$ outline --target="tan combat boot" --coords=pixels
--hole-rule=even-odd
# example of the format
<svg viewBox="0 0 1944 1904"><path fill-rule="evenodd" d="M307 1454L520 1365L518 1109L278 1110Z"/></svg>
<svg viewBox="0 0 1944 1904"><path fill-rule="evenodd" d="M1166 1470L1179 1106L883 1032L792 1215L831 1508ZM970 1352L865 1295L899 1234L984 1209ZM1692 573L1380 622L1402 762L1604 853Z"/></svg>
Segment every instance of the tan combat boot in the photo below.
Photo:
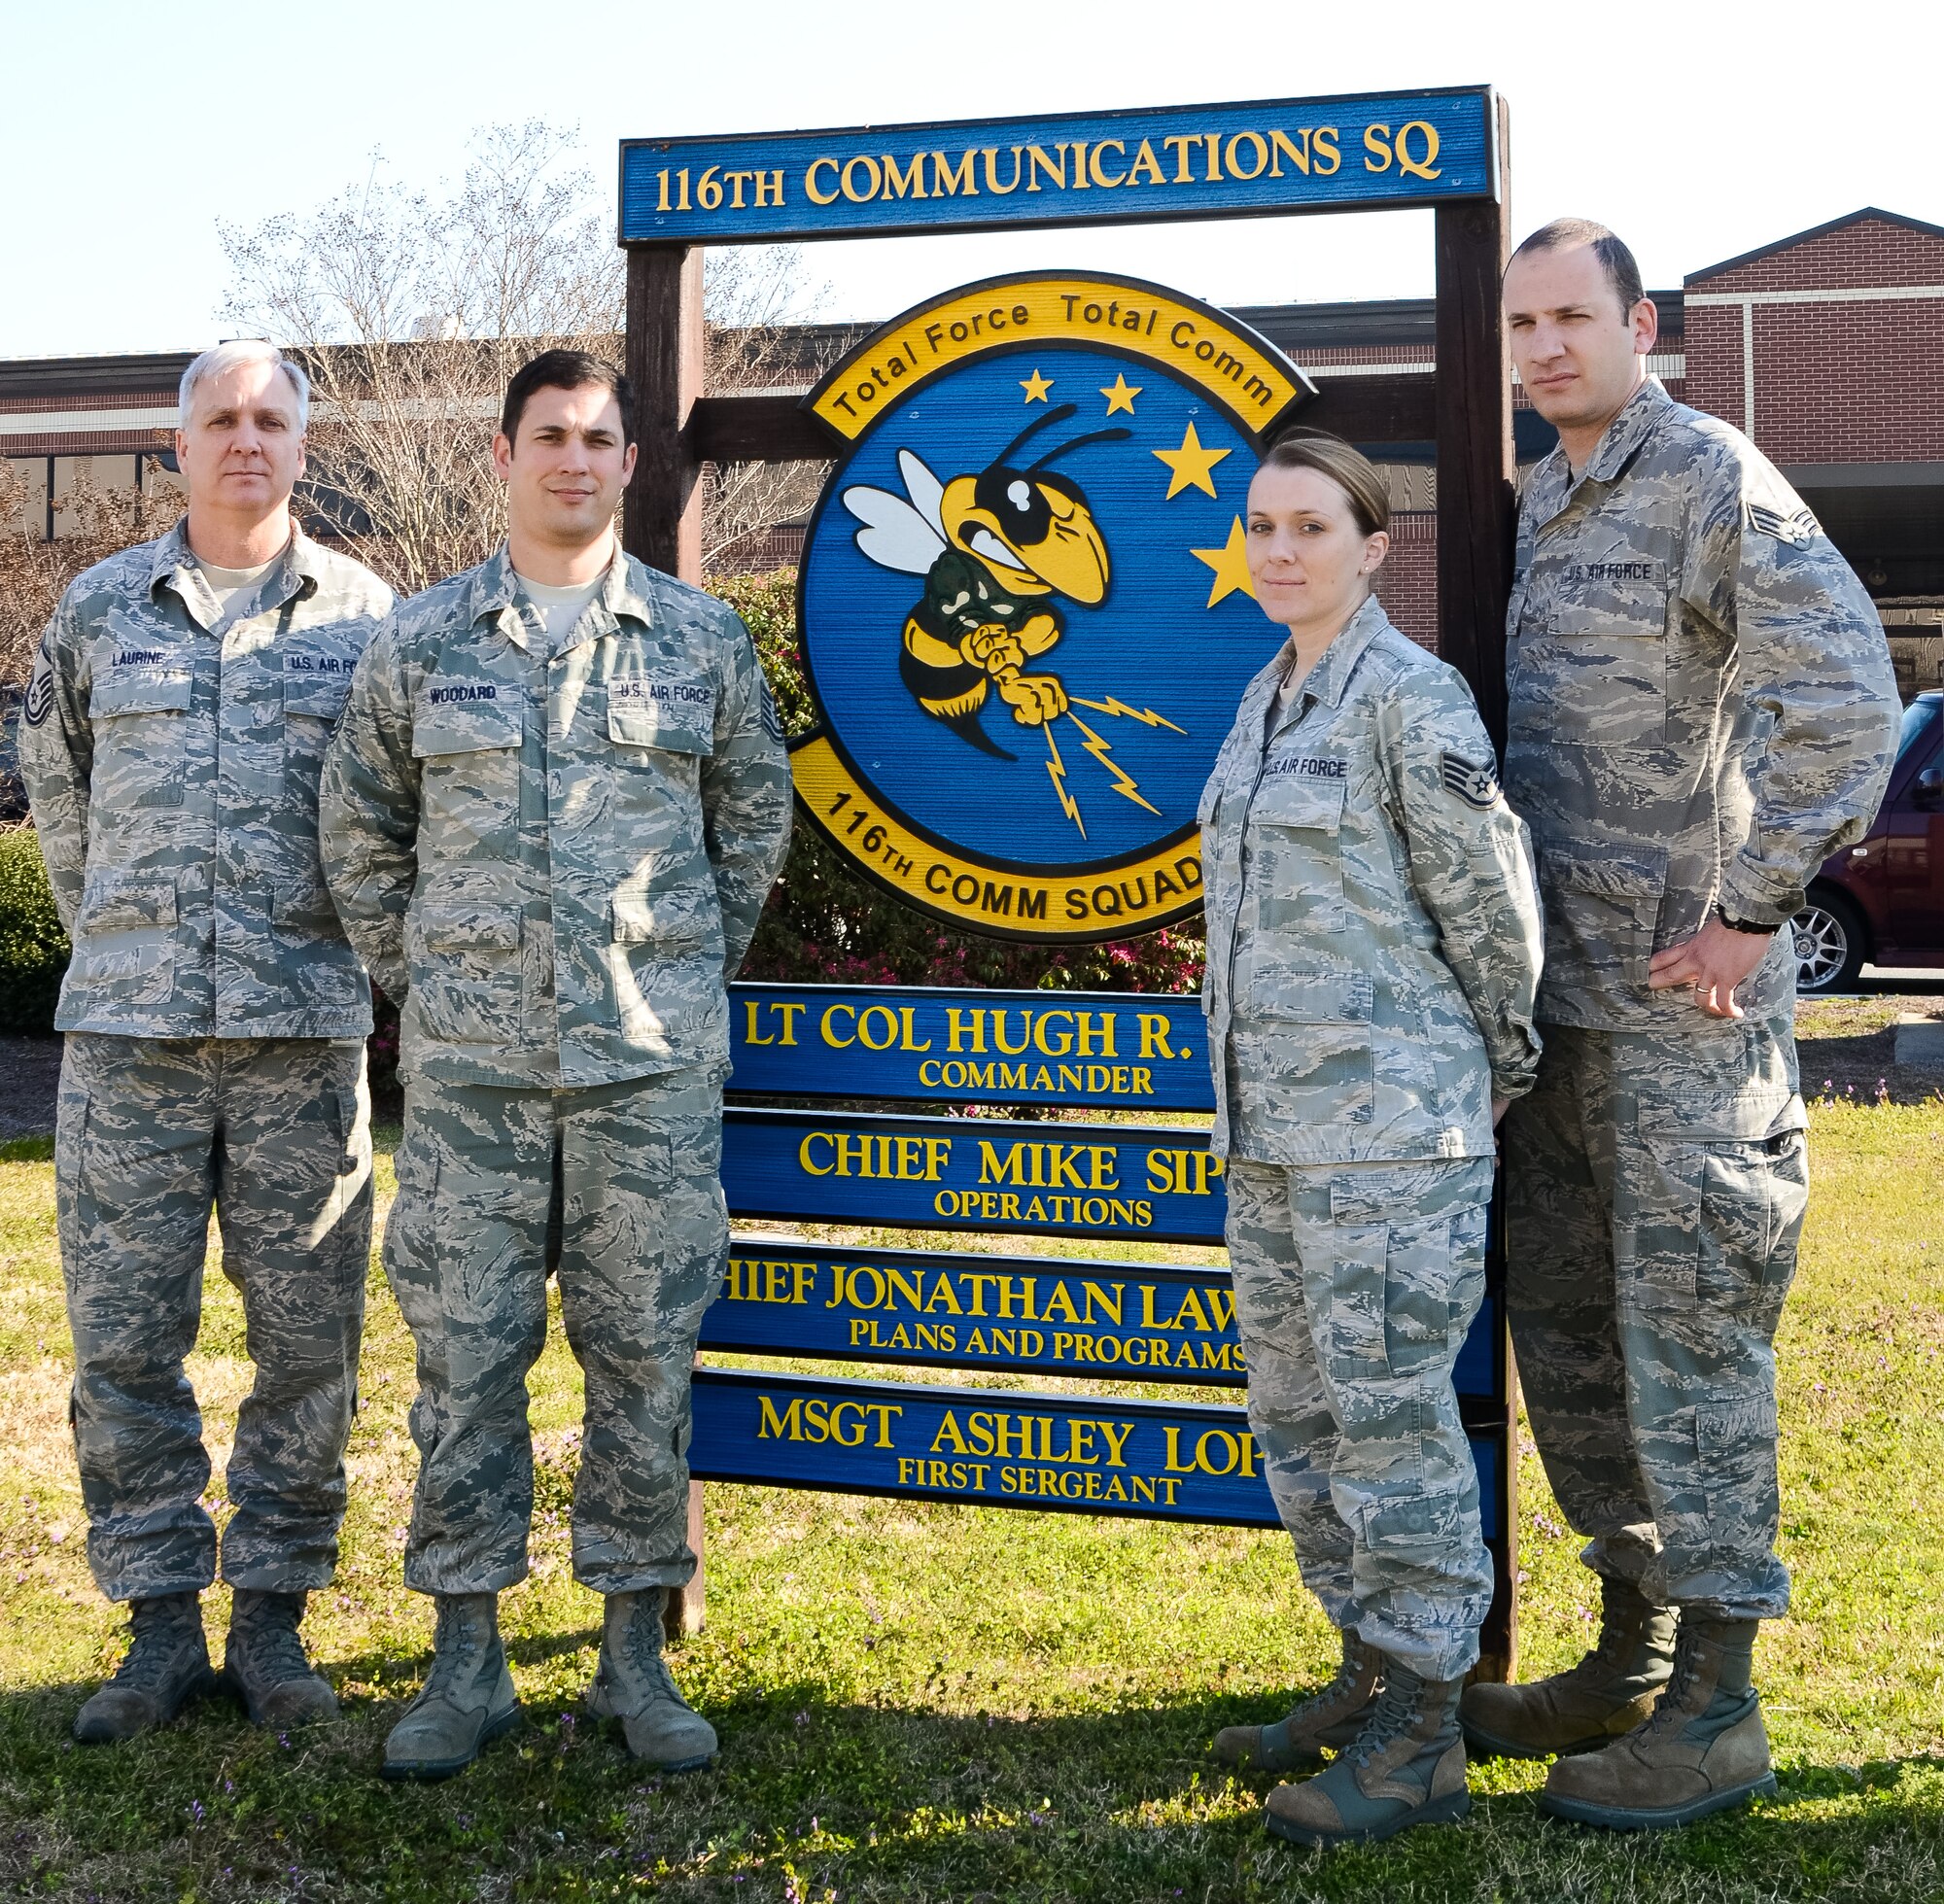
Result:
<svg viewBox="0 0 1944 1904"><path fill-rule="evenodd" d="M677 1773L704 1768L718 1748L714 1728L688 1706L671 1678L662 1653L666 1588L607 1595L603 1641L596 1677L586 1696L586 1706L596 1716L620 1720L631 1754L664 1772Z"/></svg>
<svg viewBox="0 0 1944 1904"><path fill-rule="evenodd" d="M1325 1750L1339 1750L1357 1736L1378 1692L1381 1656L1352 1630L1341 1634L1341 1661L1334 1679L1281 1719L1266 1726L1226 1726L1214 1737L1213 1753L1221 1762L1240 1770L1282 1772L1311 1770L1323 1764Z"/></svg>
<svg viewBox="0 0 1944 1904"><path fill-rule="evenodd" d="M188 1702L215 1690L196 1593L183 1592L130 1602L131 1645L116 1675L84 1704L72 1732L78 1742L87 1744L119 1743L170 1722Z"/></svg>
<svg viewBox="0 0 1944 1904"><path fill-rule="evenodd" d="M517 1725L522 1714L497 1624L497 1594L437 1595L434 1661L424 1688L387 1737L382 1771L385 1779L430 1782L451 1777L471 1764L485 1745Z"/></svg>
<svg viewBox="0 0 1944 1904"><path fill-rule="evenodd" d="M1357 1736L1322 1773L1300 1783L1278 1784L1267 1801L1265 1823L1271 1834L1311 1847L1383 1840L1416 1824L1456 1820L1470 1812L1465 1750L1457 1716L1461 1680L1425 1680L1394 1657L1381 1657L1382 1690Z"/></svg>
<svg viewBox="0 0 1944 1904"><path fill-rule="evenodd" d="M1678 1826L1776 1790L1765 1726L1751 1677L1752 1653L1758 1622L1711 1620L1684 1614L1680 1620L1673 1674L1651 1716L1624 1738L1594 1753L1558 1761L1551 1769L1538 1806L1553 1816L1620 1830Z"/></svg>
<svg viewBox="0 0 1944 1904"><path fill-rule="evenodd" d="M1629 1733L1649 1715L1671 1672L1675 1641L1674 1613L1651 1605L1633 1584L1604 1575L1602 1623L1596 1646L1567 1672L1519 1686L1480 1681L1466 1688L1459 1710L1468 1748L1477 1757L1565 1755L1597 1749Z"/></svg>

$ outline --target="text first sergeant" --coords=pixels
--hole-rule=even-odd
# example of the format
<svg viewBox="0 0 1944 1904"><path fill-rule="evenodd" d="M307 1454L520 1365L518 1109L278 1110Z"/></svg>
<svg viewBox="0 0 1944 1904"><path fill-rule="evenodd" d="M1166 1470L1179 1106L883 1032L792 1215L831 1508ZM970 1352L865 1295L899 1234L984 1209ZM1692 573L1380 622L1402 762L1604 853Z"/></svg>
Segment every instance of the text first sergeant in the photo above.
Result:
<svg viewBox="0 0 1944 1904"><path fill-rule="evenodd" d="M423 1462L405 1558L406 1585L438 1601L434 1663L425 1690L387 1741L387 1776L433 1779L460 1769L518 1714L496 1625L497 1593L525 1576L533 1484L525 1378L545 1344L547 1273L557 1267L568 1337L586 1373L586 1416L572 1525L574 1577L608 1599L594 1711L623 1720L632 1750L667 1770L707 1762L714 1731L680 1700L659 1656L665 1595L694 1573L686 1533L691 1367L701 1317L718 1285L729 1229L718 1177L728 1022L726 981L741 963L788 842L790 774L750 636L730 608L620 552L612 518L635 461L627 385L609 366L577 352L546 352L512 379L494 454L508 492L508 542L492 559L402 605L371 644L325 772L325 864L348 931L388 992L399 998L406 1116L384 1266L418 1346L421 1388L410 1418Z"/></svg>

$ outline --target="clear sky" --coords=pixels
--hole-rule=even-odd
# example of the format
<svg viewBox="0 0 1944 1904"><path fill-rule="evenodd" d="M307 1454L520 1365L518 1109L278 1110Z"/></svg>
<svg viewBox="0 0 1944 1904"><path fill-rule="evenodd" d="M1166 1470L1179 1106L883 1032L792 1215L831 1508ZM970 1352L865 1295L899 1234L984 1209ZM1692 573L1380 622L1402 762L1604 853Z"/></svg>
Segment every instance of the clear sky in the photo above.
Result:
<svg viewBox="0 0 1944 1904"><path fill-rule="evenodd" d="M535 117L579 125L592 169L610 179L618 138L1489 83L1512 105L1512 218L1518 232L1569 211L1605 220L1631 240L1651 286L1869 203L1944 225L1944 161L1938 156L1935 7L1916 0L1852 0L1842 6L1692 0L1684 6L1442 4L1225 5L1222 0L955 0L928 9L918 0L342 0L308 8L144 0L15 1L0 33L0 357L195 347L215 339L226 270L215 228L306 209L367 176L377 152L387 179L430 186L460 171L472 127ZM813 246L809 270L832 285L826 315L880 318L954 284L1000 271L1057 266L1125 268L1221 303L1426 294L1432 274L1428 214L1401 214Z"/></svg>

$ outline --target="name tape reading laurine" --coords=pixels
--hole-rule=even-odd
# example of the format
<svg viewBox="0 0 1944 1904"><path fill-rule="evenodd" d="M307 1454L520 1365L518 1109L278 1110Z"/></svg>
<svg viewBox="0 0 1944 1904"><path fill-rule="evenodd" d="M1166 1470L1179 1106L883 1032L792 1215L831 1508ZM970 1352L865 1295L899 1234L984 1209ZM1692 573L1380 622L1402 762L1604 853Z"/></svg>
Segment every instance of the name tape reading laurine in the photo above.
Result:
<svg viewBox="0 0 1944 1904"><path fill-rule="evenodd" d="M1281 1525L1263 1473L1263 1458L1241 1408L912 1384L896 1385L698 1368L693 1379L694 1433L688 1458L695 1478L1096 1514L1269 1528ZM1474 1435L1483 1532L1495 1539L1501 1525L1494 1440Z"/></svg>
<svg viewBox="0 0 1944 1904"><path fill-rule="evenodd" d="M742 985L731 987L732 1089L738 1091L936 1102L1011 1102L1211 1112L1213 1104L1202 1010L1198 996Z"/></svg>
<svg viewBox="0 0 1944 1904"><path fill-rule="evenodd" d="M1215 1386L1240 1386L1247 1376L1227 1269L1132 1262L835 1246L778 1236L739 1235L733 1239L718 1298L705 1314L700 1347L730 1352ZM1457 1358L1454 1381L1461 1397L1489 1399L1495 1393L1495 1305L1490 1299Z"/></svg>
<svg viewBox="0 0 1944 1904"><path fill-rule="evenodd" d="M775 133L625 141L621 146L620 240L716 243L1094 223L1118 223L1423 203L1493 195L1498 173L1493 94L1469 88Z"/></svg>

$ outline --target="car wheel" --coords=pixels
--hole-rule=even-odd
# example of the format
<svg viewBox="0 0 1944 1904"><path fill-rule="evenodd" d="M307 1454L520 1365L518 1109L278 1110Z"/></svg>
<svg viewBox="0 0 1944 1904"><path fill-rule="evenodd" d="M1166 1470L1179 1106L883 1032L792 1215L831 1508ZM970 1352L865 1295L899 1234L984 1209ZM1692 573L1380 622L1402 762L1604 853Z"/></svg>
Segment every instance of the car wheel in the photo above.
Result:
<svg viewBox="0 0 1944 1904"><path fill-rule="evenodd" d="M1804 995L1823 994L1851 988L1865 958L1866 950L1861 917L1848 899L1824 889L1813 892L1791 922L1797 965L1797 990Z"/></svg>

